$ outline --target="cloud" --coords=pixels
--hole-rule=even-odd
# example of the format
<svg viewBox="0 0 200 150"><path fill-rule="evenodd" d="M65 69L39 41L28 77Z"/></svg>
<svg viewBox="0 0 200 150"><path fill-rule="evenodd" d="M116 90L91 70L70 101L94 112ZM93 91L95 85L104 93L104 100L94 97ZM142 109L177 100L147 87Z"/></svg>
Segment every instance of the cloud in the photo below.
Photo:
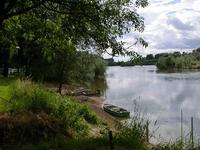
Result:
<svg viewBox="0 0 200 150"><path fill-rule="evenodd" d="M137 11L144 17L146 27L144 33L138 33L132 32L123 37L123 41L127 42L127 45L131 45L134 41L134 36L142 36L149 44L149 48L145 49L140 46L132 47L132 49L138 52L143 55L150 53L164 52L169 51L182 51L186 51L200 47L200 0L149 0L149 7L144 8Z"/></svg>
<svg viewBox="0 0 200 150"><path fill-rule="evenodd" d="M175 17L168 17L167 23L169 24L167 25L171 25L175 28L179 30L187 30L185 31L190 30L190 31L194 30L193 26L192 26L189 24L183 23L182 21Z"/></svg>
<svg viewBox="0 0 200 150"><path fill-rule="evenodd" d="M173 0L169 2L168 2L165 4L163 5L170 5L174 4L179 3L182 1L180 0Z"/></svg>

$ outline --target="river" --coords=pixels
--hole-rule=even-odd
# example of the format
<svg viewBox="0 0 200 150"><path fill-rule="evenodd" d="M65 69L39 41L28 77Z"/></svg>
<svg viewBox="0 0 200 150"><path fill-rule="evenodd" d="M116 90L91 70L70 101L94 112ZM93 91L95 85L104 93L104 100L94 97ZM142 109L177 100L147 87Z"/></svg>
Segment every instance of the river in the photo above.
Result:
<svg viewBox="0 0 200 150"><path fill-rule="evenodd" d="M106 98L106 103L110 103L125 108L131 112L131 116L133 116L137 105L137 110L146 118L151 121L151 125L150 130L155 132L156 139L159 141L167 141L178 138L181 134L181 130L180 119L181 109L183 112L183 125L184 137L190 130L190 118L194 116L194 131L196 140L198 140L200 133L200 72L196 71L191 72L171 73L158 73L155 66L144 66L124 67L120 67L108 67L106 74L106 81L107 87L104 93L104 97ZM157 122L156 126L153 122Z"/></svg>

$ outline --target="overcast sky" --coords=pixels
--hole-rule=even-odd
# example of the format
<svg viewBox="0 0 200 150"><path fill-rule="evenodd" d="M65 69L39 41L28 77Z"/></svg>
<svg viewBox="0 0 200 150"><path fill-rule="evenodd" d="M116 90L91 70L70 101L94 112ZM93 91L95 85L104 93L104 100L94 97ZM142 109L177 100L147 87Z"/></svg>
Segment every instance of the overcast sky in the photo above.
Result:
<svg viewBox="0 0 200 150"><path fill-rule="evenodd" d="M147 49L140 47L133 47L131 48L139 53L139 54L144 55L151 53L155 54L156 53L175 51L189 51L196 48L200 47L200 0L149 0L149 6L145 8L138 10L138 13L145 18L145 30L143 33L139 33L139 36L143 37L149 44L149 46ZM135 33L131 32L123 37L123 41L127 42L130 46L134 41ZM120 57L121 60L125 58Z"/></svg>

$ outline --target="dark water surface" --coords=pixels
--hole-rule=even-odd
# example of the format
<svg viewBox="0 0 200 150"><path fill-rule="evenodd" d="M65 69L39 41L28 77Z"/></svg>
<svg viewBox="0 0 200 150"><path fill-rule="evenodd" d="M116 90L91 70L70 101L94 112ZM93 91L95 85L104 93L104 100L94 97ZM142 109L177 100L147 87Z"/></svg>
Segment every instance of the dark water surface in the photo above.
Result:
<svg viewBox="0 0 200 150"><path fill-rule="evenodd" d="M175 139L180 136L180 116L181 108L183 111L183 120L184 136L188 133L190 129L190 117L193 116L194 118L194 127L195 137L197 141L200 134L200 72L196 71L196 72L169 73L157 73L155 66L136 66L134 67L108 67L106 75L107 87L105 93L106 103L114 104L125 108L131 112L131 115L134 115L135 100L140 110L151 122L157 121L157 126L153 128L160 127L156 132L157 138L161 141L167 141L171 139Z"/></svg>

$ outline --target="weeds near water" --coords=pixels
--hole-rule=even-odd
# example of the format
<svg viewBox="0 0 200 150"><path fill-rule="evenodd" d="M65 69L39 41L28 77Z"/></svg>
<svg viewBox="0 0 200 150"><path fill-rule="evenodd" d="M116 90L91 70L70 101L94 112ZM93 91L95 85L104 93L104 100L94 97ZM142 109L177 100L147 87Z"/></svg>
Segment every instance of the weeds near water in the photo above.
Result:
<svg viewBox="0 0 200 150"><path fill-rule="evenodd" d="M60 120L63 124L64 128L69 129L67 128L71 128L79 134L82 133L82 134L86 134L88 129L89 128L88 123L96 124L97 122L97 118L96 116L87 106L74 101L69 98L61 96L58 94L48 91L41 85L35 84L30 81L21 81L17 80L11 87L11 98L9 101L8 109L7 110L13 114L21 113L26 112L39 113L43 112L51 116Z"/></svg>

